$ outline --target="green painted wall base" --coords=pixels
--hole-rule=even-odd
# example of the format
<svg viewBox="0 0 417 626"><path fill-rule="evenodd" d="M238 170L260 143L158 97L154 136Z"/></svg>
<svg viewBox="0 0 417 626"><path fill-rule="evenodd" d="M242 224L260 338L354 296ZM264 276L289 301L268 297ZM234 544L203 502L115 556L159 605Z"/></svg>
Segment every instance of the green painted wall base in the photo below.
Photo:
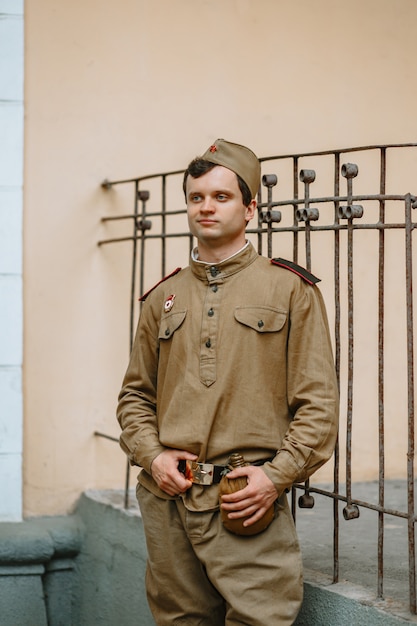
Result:
<svg viewBox="0 0 417 626"><path fill-rule="evenodd" d="M417 617L411 615L404 605L390 601L377 600L368 590L348 582L334 584L326 577L316 572L305 571L304 598L302 608L294 626L378 626L397 626L404 624L417 623Z"/></svg>
<svg viewBox="0 0 417 626"><path fill-rule="evenodd" d="M144 584L147 553L141 519L137 509L124 511L122 504L122 492L95 492L91 491L82 495L78 504L77 513L83 520L86 530L83 547L77 561L80 589L80 625L85 626L149 626L154 625L147 603Z"/></svg>
<svg viewBox="0 0 417 626"><path fill-rule="evenodd" d="M42 582L42 576L44 572L44 567L40 565L28 565L26 566L16 566L0 567L0 623L9 626L30 626L36 624L36 626L48 626L46 607Z"/></svg>
<svg viewBox="0 0 417 626"><path fill-rule="evenodd" d="M123 493L116 491L91 492L84 493L78 504L77 513L83 520L86 530L84 545L77 560L80 576L81 598L81 626L115 626L155 626L147 605L144 584L146 560L146 547L140 515L133 492L131 496L129 509L123 509ZM376 600L367 590L348 583L332 584L328 578L318 573L305 571L305 595L303 605L295 626L399 626L403 624L417 623L417 617L409 614L406 607Z"/></svg>
<svg viewBox="0 0 417 626"><path fill-rule="evenodd" d="M79 591L77 585L76 557L82 545L83 527L81 520L77 516L40 518L18 523L0 523L0 626L74 626L81 623L77 612Z"/></svg>
<svg viewBox="0 0 417 626"><path fill-rule="evenodd" d="M147 605L144 583L146 563L146 546L139 510L132 494L130 508L124 509L122 491L91 491L81 495L75 514L67 517L37 519L15 524L7 523L0 524L0 626L156 626ZM417 617L408 613L407 607L391 602L377 601L368 590L346 582L334 584L318 572L305 571L305 596L300 614L294 626L398 626L417 622Z"/></svg>

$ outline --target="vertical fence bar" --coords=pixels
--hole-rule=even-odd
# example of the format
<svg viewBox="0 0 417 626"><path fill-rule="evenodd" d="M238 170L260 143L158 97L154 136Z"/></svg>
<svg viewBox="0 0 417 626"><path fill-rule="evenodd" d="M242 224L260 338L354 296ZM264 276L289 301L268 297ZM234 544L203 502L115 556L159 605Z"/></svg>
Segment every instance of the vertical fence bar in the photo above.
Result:
<svg viewBox="0 0 417 626"><path fill-rule="evenodd" d="M133 241L131 279L130 308L130 322L129 345L129 354L131 353L133 345L134 333L134 307L135 295L136 273L137 247L137 230L138 208L139 185L137 179L134 186L133 235ZM126 464L124 500L124 506L127 510L129 506L129 495L130 473L130 463L128 458Z"/></svg>
<svg viewBox="0 0 417 626"><path fill-rule="evenodd" d="M347 392L347 413L346 436L346 488L347 506L344 511L347 512L352 500L352 438L353 416L353 383L354 361L354 302L353 279L353 218L348 218L347 231L347 257L348 301L348 369ZM352 201L352 179L348 178L347 182L348 186L348 206ZM348 518L346 513L345 517Z"/></svg>
<svg viewBox="0 0 417 626"><path fill-rule="evenodd" d="M268 201L267 199L268 204L266 213L267 229L267 254L268 258L272 258L272 224L273 226L272 217L272 187L268 185L267 190L267 195Z"/></svg>
<svg viewBox="0 0 417 626"><path fill-rule="evenodd" d="M294 156L292 160L293 168L293 198L298 200L298 157ZM296 262L298 261L298 230L294 227L293 239L293 261ZM293 487L291 491L291 500L292 514L295 523L296 521L296 513L297 509L296 502L296 489ZM297 206L295 203L293 206L293 222L294 226L297 224L296 217L296 212Z"/></svg>
<svg viewBox="0 0 417 626"><path fill-rule="evenodd" d="M262 186L261 184L258 191L257 200L258 204L257 217L257 249L259 254L262 255L263 245L262 222L262 212L259 208L259 206L262 202Z"/></svg>
<svg viewBox="0 0 417 626"><path fill-rule="evenodd" d="M149 228L146 220L146 202L149 198L149 191L138 191L138 198L141 202L141 218L139 222L137 222L137 231L140 227L141 232L140 241L140 253L139 276L139 281L138 288L139 294L143 294L145 282L145 253L146 231ZM132 302L132 313L134 317L135 301L135 297ZM133 326L132 331L132 343L134 336L135 328ZM133 284L136 277L132 277ZM135 268L135 274L137 268Z"/></svg>
<svg viewBox="0 0 417 626"><path fill-rule="evenodd" d="M340 232L338 228L339 222L339 201L334 201L334 222L335 226L334 237L334 294L335 316L334 324L335 338L335 366L337 379L340 393L340 357L341 353L340 326L340 241ZM333 515L334 519L333 538L333 583L339 582L339 502L336 497L333 501ZM339 438L338 436L335 448L334 457L334 471L333 475L334 483L334 493L339 495L339 469L340 465L339 450ZM334 194L336 198L340 196L340 154L335 152L334 159Z"/></svg>
<svg viewBox="0 0 417 626"><path fill-rule="evenodd" d="M384 452L385 440L384 384L384 292L385 262L385 229L379 228L379 247L378 256L379 260L378 269L378 403L379 471L379 505L383 510L385 502L385 452ZM384 552L384 514L382 509L378 513L378 563L377 596L383 598ZM381 196L385 194L386 184L386 149L382 148L380 152L380 192ZM385 224L385 202L382 198L379 203L379 225Z"/></svg>
<svg viewBox="0 0 417 626"><path fill-rule="evenodd" d="M306 212L305 229L305 246L306 264L306 268L311 272L311 232L309 211L310 209L310 180L312 183L315 177L315 172L313 176L309 177L308 181L304 184L305 194L304 203Z"/></svg>
<svg viewBox="0 0 417 626"><path fill-rule="evenodd" d="M315 170L301 170L299 176L300 181L304 182L304 200L303 219L305 224L305 228L304 232L305 236L304 240L305 246L306 269L311 272L311 248L310 201L310 185L315 179ZM314 497L310 493L310 481L308 478L304 484L305 492L299 499L298 503L300 508L314 508ZM296 214L297 216L298 211L297 209Z"/></svg>
<svg viewBox="0 0 417 626"><path fill-rule="evenodd" d="M296 499L296 495L297 491L295 487L294 486L291 490L291 507L292 515L294 522L295 524L296 522L296 517L297 519L296 511L297 513Z"/></svg>
<svg viewBox="0 0 417 626"><path fill-rule="evenodd" d="M161 276L166 276L166 214L166 175L163 175L161 183L162 185L161 194L162 192L161 219L161 227L162 239L161 244L162 248L161 257Z"/></svg>
<svg viewBox="0 0 417 626"><path fill-rule="evenodd" d="M408 395L408 440L407 463L408 505L408 532L409 554L409 581L410 611L415 613L417 608L416 603L416 574L415 551L415 536L414 505L415 501L414 486L414 453L415 449L414 438L414 349L413 316L413 305L412 292L413 288L412 269L412 222L411 218L412 204L410 194L407 194L405 202L405 221L406 225L405 232L406 258L406 293L407 315L407 379Z"/></svg>
<svg viewBox="0 0 417 626"><path fill-rule="evenodd" d="M354 358L353 307L353 251L352 247L353 241L353 236L352 221L350 218L348 226L348 367L347 398L346 453L346 493L349 506L352 499L352 468L351 464L352 454L352 437L353 415L353 382Z"/></svg>
<svg viewBox="0 0 417 626"><path fill-rule="evenodd" d="M293 160L293 197L296 201L299 197L298 190L298 157L294 155ZM293 241L293 260L296 264L298 261L298 229L294 228ZM293 206L293 221L294 227L297 223L296 218L296 212L297 206L295 203Z"/></svg>
<svg viewBox="0 0 417 626"><path fill-rule="evenodd" d="M134 334L134 307L135 295L136 275L137 253L137 231L138 209L138 198L139 194L138 181L135 181L134 191L135 197L134 195L133 228L133 241L131 277L130 309L130 323L129 346L129 353L131 352L133 344Z"/></svg>

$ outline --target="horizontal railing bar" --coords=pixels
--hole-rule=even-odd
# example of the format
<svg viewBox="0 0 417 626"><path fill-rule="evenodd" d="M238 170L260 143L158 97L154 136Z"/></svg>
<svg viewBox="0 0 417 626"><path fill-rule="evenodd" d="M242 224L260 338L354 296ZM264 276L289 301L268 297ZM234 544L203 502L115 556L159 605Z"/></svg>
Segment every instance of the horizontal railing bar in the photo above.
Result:
<svg viewBox="0 0 417 626"><path fill-rule="evenodd" d="M123 215L112 217L105 217L101 218L100 222L113 221L128 219L131 219L136 217L138 217L133 214L126 214L128 215Z"/></svg>
<svg viewBox="0 0 417 626"><path fill-rule="evenodd" d="M342 223L336 223L328 225L317 226L310 223L309 230L313 232L330 231L341 231L350 229L357 230L378 230L405 229L405 225L402 223L378 223L362 224L354 221L352 224ZM247 232L251 233L251 232L255 233L259 232L263 233L274 232L303 232L306 230L306 226L291 225L284 227L273 227L272 225L268 231L266 228L253 230L248 229ZM417 222L412 224L412 229L417 228Z"/></svg>
<svg viewBox="0 0 417 626"><path fill-rule="evenodd" d="M174 233L166 234L168 233L152 234L146 234L145 236L139 235L135 237L133 236L118 238L102 240L98 241L97 245L100 246L109 243L128 241L141 240L142 238L147 239L165 239L181 237L185 237L189 238L192 236L190 232L185 233Z"/></svg>
<svg viewBox="0 0 417 626"><path fill-rule="evenodd" d="M144 218L157 217L186 214L186 208L182 209L178 209L163 211L154 211L146 212L142 215L136 216L133 214L126 214L118 216L101 217L101 222L129 219L137 217ZM387 195L375 194L373 195L360 195L349 198L350 202L367 201L405 201L406 196L397 194ZM275 201L271 203L264 202L257 205L259 209L270 207L271 208L277 207L301 205L305 203L305 198L298 198L289 200ZM348 202L348 196L329 196L325 197L309 198L309 204L320 203L333 203ZM413 201L414 196L411 197Z"/></svg>
<svg viewBox="0 0 417 626"><path fill-rule="evenodd" d="M396 144L376 145L363 146L348 148L338 149L321 151L304 153L297 153L258 158L262 162L269 160L298 159L308 157L316 156L337 155L356 152L372 150L396 148L413 147L417 147L417 143L394 143Z"/></svg>
<svg viewBox="0 0 417 626"><path fill-rule="evenodd" d="M155 217L177 215L186 213L186 208L182 209L178 209L165 211L151 212L143 214L139 214L136 216L132 214L123 215L115 217L105 217L101 218L101 222L120 220L127 219L131 219L136 217L141 220L144 217Z"/></svg>
<svg viewBox="0 0 417 626"><path fill-rule="evenodd" d="M93 435L98 436L118 443L119 442L119 438L114 437L98 431L95 431Z"/></svg>
<svg viewBox="0 0 417 626"><path fill-rule="evenodd" d="M386 201L390 200L399 201L405 201L407 195L389 194L391 195L374 194L370 195L356 195L349 198L350 202L367 201ZM264 202L257 205L260 208L282 206L291 206L303 204L305 203L305 198L301 197L296 199L277 201L270 203ZM309 198L308 200L310 205L317 203L348 202L348 196L328 196L326 197ZM416 199L413 195L412 197L412 202Z"/></svg>
<svg viewBox="0 0 417 626"><path fill-rule="evenodd" d="M144 180L148 180L156 178L168 176L177 175L184 173L185 169L177 170L172 171L153 174L144 176L121 180L114 181L110 181L106 179L100 184L105 190L115 185L128 183L139 182Z"/></svg>
<svg viewBox="0 0 417 626"><path fill-rule="evenodd" d="M292 154L278 155L258 158L260 162L264 162L272 160L296 159L315 156L336 155L371 150L396 148L417 147L417 143L395 143L395 144L363 146L322 151ZM176 170L127 179L112 181L106 179L100 184L105 190L115 185L130 183L138 183L142 181L162 177L177 175L184 173L185 169Z"/></svg>
<svg viewBox="0 0 417 626"><path fill-rule="evenodd" d="M359 506L389 515L408 519L408 514L404 512L398 511L393 509L389 509L360 500L352 499L348 502ZM330 497L335 500L346 502L348 501L347 497L333 492L315 487L309 486L309 492ZM119 438L97 431L95 430L94 435L110 440L119 443ZM296 482L293 487L300 490L305 491L305 486ZM417 517L413 516L413 521L417 521Z"/></svg>
<svg viewBox="0 0 417 626"><path fill-rule="evenodd" d="M389 509L360 500L355 499L351 498L353 499L349 499L349 504L355 504L359 506L389 515L403 518L408 520L409 515L405 512L398 511L393 509ZM348 502L348 498L340 494L336 494L333 492L309 486L308 491L314 493L326 496L338 501ZM305 486L297 483L292 486L303 491L306 490ZM413 521L417 521L417 517L415 515L412 519Z"/></svg>
<svg viewBox="0 0 417 626"><path fill-rule="evenodd" d="M336 223L329 225L325 225L319 226L310 224L308 229L312 232L331 232L348 230L348 228L355 230L381 230L404 229L406 224L400 223L379 223L363 224L355 222L350 225L343 223ZM291 225L283 227L277 227L250 229L249 227L246 232L249 234L261 234L289 232L306 232L306 226ZM191 232L186 233L173 233L145 234L144 239L164 239L180 237L191 237ZM142 234L135 237L131 236L103 240L99 240L97 244L99 246L110 243L138 240L143 239ZM417 229L417 222L411 225L412 230Z"/></svg>

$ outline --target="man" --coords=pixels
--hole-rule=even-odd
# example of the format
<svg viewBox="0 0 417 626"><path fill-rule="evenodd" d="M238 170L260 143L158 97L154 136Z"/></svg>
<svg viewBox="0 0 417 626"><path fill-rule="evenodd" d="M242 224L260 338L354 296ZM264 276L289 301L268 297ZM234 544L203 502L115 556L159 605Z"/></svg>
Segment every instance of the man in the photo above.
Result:
<svg viewBox="0 0 417 626"><path fill-rule="evenodd" d="M325 309L313 276L290 263L292 271L279 259L279 266L259 255L245 237L245 226L255 215L261 168L255 154L246 147L219 139L202 156L191 162L183 177L190 231L198 239L188 267L160 282L145 298L134 346L119 398L118 419L122 429L120 441L132 464L141 466L137 492L148 546L147 591L149 604L157 625L217 626L226 625L277 626L293 624L302 602L302 566L298 543L285 492L296 482L305 480L331 456L337 435L338 394ZM272 505L276 508L273 521L262 533L246 537L229 532L222 524L219 507L232 519L243 519L247 529L261 518ZM227 478L247 477L247 487L218 499L219 481L232 453L239 451L250 464L233 470Z"/></svg>

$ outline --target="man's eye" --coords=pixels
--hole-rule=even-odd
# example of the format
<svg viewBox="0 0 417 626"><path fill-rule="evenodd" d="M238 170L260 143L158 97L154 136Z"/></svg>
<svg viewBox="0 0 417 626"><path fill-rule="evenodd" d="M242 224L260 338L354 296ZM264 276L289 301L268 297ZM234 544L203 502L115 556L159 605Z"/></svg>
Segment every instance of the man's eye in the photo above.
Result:
<svg viewBox="0 0 417 626"><path fill-rule="evenodd" d="M201 201L201 195L200 195L195 194L191 196L191 201L193 202L197 202Z"/></svg>
<svg viewBox="0 0 417 626"><path fill-rule="evenodd" d="M227 195L225 194L219 194L218 193L217 198L219 201L223 201L227 200Z"/></svg>

